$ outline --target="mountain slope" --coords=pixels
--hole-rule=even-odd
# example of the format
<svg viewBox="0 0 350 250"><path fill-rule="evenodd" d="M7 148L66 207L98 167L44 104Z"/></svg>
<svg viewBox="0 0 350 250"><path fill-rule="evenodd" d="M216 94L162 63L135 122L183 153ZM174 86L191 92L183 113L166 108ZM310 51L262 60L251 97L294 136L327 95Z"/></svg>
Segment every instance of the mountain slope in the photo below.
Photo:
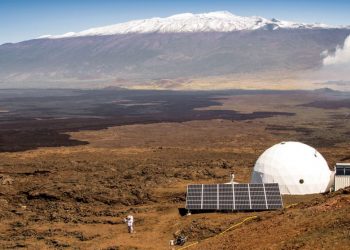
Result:
<svg viewBox="0 0 350 250"><path fill-rule="evenodd" d="M263 19L261 23L257 24L252 21L260 18L243 18L220 12L200 15L186 14L165 18L172 25L177 25L184 20L211 20L210 24L206 23L206 28L211 27L220 31L208 31L198 24L191 22L199 31L187 32L171 32L170 27L168 32L127 32L123 34L115 34L115 29L89 31L68 35L30 40L14 44L4 44L0 46L0 86L14 86L18 83L35 82L31 87L36 87L37 82L62 81L68 82L77 81L111 81L122 78L128 81L147 81L153 79L175 78L184 77L189 78L236 74L248 74L260 72L282 71L287 70L292 72L319 68L322 63L321 53L326 50L332 51L335 47L343 43L344 39L350 34L350 30L343 28L328 28L317 26L296 26L297 24L287 24L281 21ZM235 22L236 28L241 30L230 31L223 29L231 22L226 20L237 19L241 20ZM280 23L279 29L268 28L271 22ZM191 26L181 26L181 30L189 30ZM151 19L143 22L147 24L158 21ZM210 26L219 20L223 22L217 26ZM63 83L62 87L76 87ZM159 30L157 25L149 27ZM135 28L143 28L136 24ZM106 35L110 31L112 35Z"/></svg>

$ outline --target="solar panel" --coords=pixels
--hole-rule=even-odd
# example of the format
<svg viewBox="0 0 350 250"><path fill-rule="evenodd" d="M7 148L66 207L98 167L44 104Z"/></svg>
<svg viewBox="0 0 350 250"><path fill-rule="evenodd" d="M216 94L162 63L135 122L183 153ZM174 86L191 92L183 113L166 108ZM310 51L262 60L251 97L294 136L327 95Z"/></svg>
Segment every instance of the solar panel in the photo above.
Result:
<svg viewBox="0 0 350 250"><path fill-rule="evenodd" d="M203 202L202 209L210 210L214 209L214 210L218 209L218 192L217 188L218 188L216 184L212 185L203 185Z"/></svg>
<svg viewBox="0 0 350 250"><path fill-rule="evenodd" d="M188 185L187 190L186 207L190 207L192 209L202 209L202 193L203 185Z"/></svg>
<svg viewBox="0 0 350 250"><path fill-rule="evenodd" d="M233 185L235 197L235 209L238 210L249 210L251 209L250 202L250 196L248 186L248 184L235 184Z"/></svg>
<svg viewBox="0 0 350 250"><path fill-rule="evenodd" d="M278 209L283 207L282 199L281 196L279 186L277 183L266 183L264 184L265 188L266 198L268 208L271 209Z"/></svg>
<svg viewBox="0 0 350 250"><path fill-rule="evenodd" d="M265 189L263 184L249 184L249 189L251 201L251 209L256 210L264 210L268 209L266 197Z"/></svg>
<svg viewBox="0 0 350 250"><path fill-rule="evenodd" d="M219 195L218 199L219 203L219 210L233 210L235 201L234 198L233 189L232 185L222 184L218 184L219 190Z"/></svg>
<svg viewBox="0 0 350 250"><path fill-rule="evenodd" d="M282 208L283 205L278 183L264 183L258 184L252 183L250 184L200 184L188 185L187 189L186 208L190 210L269 210Z"/></svg>

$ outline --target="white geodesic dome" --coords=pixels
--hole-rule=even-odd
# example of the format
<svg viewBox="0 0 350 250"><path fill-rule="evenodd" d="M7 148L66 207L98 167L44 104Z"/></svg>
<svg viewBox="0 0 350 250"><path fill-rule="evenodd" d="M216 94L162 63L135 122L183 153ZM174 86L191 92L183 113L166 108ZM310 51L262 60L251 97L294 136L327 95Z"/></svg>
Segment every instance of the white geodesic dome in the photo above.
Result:
<svg viewBox="0 0 350 250"><path fill-rule="evenodd" d="M332 173L329 169L327 162L317 150L305 144L298 142L282 142L271 147L264 152L257 160L251 177L251 183L279 183L281 194L306 194L319 193L327 191L331 178Z"/></svg>

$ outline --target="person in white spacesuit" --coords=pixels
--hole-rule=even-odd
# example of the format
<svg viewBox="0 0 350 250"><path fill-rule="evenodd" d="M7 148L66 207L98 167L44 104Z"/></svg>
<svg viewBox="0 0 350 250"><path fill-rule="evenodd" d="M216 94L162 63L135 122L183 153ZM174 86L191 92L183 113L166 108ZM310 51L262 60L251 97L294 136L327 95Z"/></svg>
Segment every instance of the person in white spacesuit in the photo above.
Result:
<svg viewBox="0 0 350 250"><path fill-rule="evenodd" d="M133 225L134 223L134 219L132 215L128 215L124 220L124 221L127 225L128 227L128 231L129 233L133 233L134 231Z"/></svg>

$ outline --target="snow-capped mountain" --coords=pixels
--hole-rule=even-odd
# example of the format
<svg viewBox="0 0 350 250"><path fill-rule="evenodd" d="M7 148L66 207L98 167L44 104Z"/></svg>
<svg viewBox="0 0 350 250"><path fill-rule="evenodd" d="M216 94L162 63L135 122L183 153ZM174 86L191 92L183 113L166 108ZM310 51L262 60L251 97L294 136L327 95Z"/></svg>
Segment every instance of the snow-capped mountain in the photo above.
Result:
<svg viewBox="0 0 350 250"><path fill-rule="evenodd" d="M30 83L32 87L37 86L51 87L46 83L60 84L64 87L73 82L78 85L69 85L71 87L79 87L89 81L93 81L97 84L103 82L113 82L117 79L123 79L130 82L180 78L198 78L210 76L216 76L250 74L289 71L296 72L321 68L324 51L333 51L339 46L343 46L345 38L350 34L350 27L335 27L319 24L304 24L257 17L240 17L227 12L213 12L204 14L183 14L162 18L155 18L124 23L56 36L47 36L18 43L11 43L0 45L0 86L6 86L15 87L17 83Z"/></svg>
<svg viewBox="0 0 350 250"><path fill-rule="evenodd" d="M185 13L163 18L158 17L149 19L131 21L123 23L101 27L93 28L79 32L71 32L61 35L46 35L39 38L65 38L70 37L93 36L138 33L177 33L200 32L227 32L247 30L256 30L299 29L313 29L336 28L325 24L312 24L298 23L274 19L268 19L256 16L250 17L244 17L238 16L226 11L217 11L219 12L214 12L199 14Z"/></svg>

